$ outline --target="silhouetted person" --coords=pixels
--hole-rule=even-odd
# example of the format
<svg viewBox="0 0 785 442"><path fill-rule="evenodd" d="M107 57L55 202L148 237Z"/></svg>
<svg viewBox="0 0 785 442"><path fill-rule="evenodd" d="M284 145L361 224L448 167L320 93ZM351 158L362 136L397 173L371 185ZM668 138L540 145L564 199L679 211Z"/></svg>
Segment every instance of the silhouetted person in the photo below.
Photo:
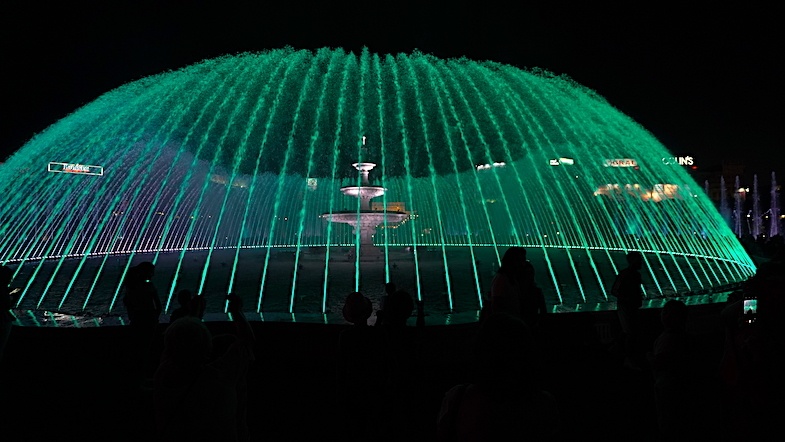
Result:
<svg viewBox="0 0 785 442"><path fill-rule="evenodd" d="M151 281L154 275L155 267L151 262L143 262L130 268L125 279L125 294L123 301L127 311L130 324L145 325L158 324L160 314L162 310L162 305L157 290Z"/></svg>
<svg viewBox="0 0 785 442"><path fill-rule="evenodd" d="M177 309L173 310L170 316L170 323L185 316L190 316L202 319L206 308L206 303L203 295L194 296L192 292L186 288L177 292L177 298L179 305Z"/></svg>
<svg viewBox="0 0 785 442"><path fill-rule="evenodd" d="M10 311L13 307L14 301L12 291L10 284L13 278L13 270L3 264L0 268L0 364L2 362L4 351L10 336L15 318Z"/></svg>
<svg viewBox="0 0 785 442"><path fill-rule="evenodd" d="M407 322L415 308L415 304L410 294L404 290L397 290L387 295L384 304L384 315L381 325L392 327L396 329L407 326ZM393 289L396 286L392 285Z"/></svg>
<svg viewBox="0 0 785 442"><path fill-rule="evenodd" d="M162 305L157 290L151 281L154 274L155 266L150 262L143 262L130 268L125 279L125 294L123 300L128 315L131 341L130 362L127 367L132 370L131 377L144 377L147 365L151 358L153 345L158 333L159 318L162 311Z"/></svg>
<svg viewBox="0 0 785 442"><path fill-rule="evenodd" d="M419 298L416 302L416 311L417 309L416 318L416 324L415 322L416 327L425 327L425 315L426 317L425 311L424 300Z"/></svg>
<svg viewBox="0 0 785 442"><path fill-rule="evenodd" d="M155 374L154 404L157 433L160 441L246 441L250 438L245 420L247 387L246 380L248 367L253 359L254 334L242 311L242 303L239 297L230 294L227 298L235 329L235 336L213 337L210 331L200 319L189 316L176 320L166 329L161 360Z"/></svg>
<svg viewBox="0 0 785 442"><path fill-rule="evenodd" d="M522 276L525 270L527 264L526 249L521 247L509 247L502 258L501 264L492 282L490 301L490 313L505 313L520 317L521 309L520 301L522 288Z"/></svg>
<svg viewBox="0 0 785 442"><path fill-rule="evenodd" d="M176 320L186 316L197 316L194 314L192 314L192 305L193 295L191 291L186 289L181 289L183 290L178 291L176 297L179 305L170 315L170 323L176 321Z"/></svg>
<svg viewBox="0 0 785 442"><path fill-rule="evenodd" d="M376 325L380 325L383 323L384 319L383 319L386 302L390 295L394 294L397 290L396 284L392 282L386 282L384 288L384 294L381 298L379 304L379 308L376 313Z"/></svg>
<svg viewBox="0 0 785 442"><path fill-rule="evenodd" d="M510 247L503 256L501 264L492 282L489 313L506 313L523 319L531 329L535 329L539 323L540 316L546 313L546 305L542 290L536 285L534 267L527 259L526 249L521 247Z"/></svg>
<svg viewBox="0 0 785 442"><path fill-rule="evenodd" d="M541 317L547 313L547 307L542 289L536 284L534 267L531 263L527 261L520 279L521 288L519 301L521 312L521 317L530 329L531 332L535 334L540 324Z"/></svg>
<svg viewBox="0 0 785 442"><path fill-rule="evenodd" d="M342 311L344 319L352 325L340 332L338 343L337 394L344 418L345 437L354 441L364 441L373 439L381 417L375 402L379 374L382 368L379 357L378 328L368 326L368 319L372 316L373 308L371 300L357 291L347 295Z"/></svg>
<svg viewBox="0 0 785 442"><path fill-rule="evenodd" d="M409 327L407 322L415 308L415 304L410 294L403 290L398 290L386 298L383 320L378 329L378 345L380 356L381 371L377 381L378 386L376 400L380 407L382 420L377 429L377 439L386 440L411 440L413 436L411 423L415 418L423 404L417 397L425 388L421 385L422 379L421 341L419 334L421 328Z"/></svg>
<svg viewBox="0 0 785 442"><path fill-rule="evenodd" d="M193 296L189 304L190 310L190 315L201 319L203 318L206 310L206 302L205 298L203 294L198 294Z"/></svg>
<svg viewBox="0 0 785 442"><path fill-rule="evenodd" d="M534 340L525 323L518 317L504 313L492 313L480 326L474 350L474 378L472 382L453 386L444 396L437 422L437 441L480 441L519 440L532 441L555 440L558 434L559 412L555 397L540 386L541 368Z"/></svg>
<svg viewBox="0 0 785 442"><path fill-rule="evenodd" d="M738 300L727 305L722 314L727 330L724 354L720 369L725 388L723 421L727 423L737 439L745 437L749 440L762 440L780 430L782 418L785 413L785 336L785 265L781 257L760 265L755 275L746 282ZM748 323L744 314L744 298L754 298L757 303L757 313L755 322Z"/></svg>
<svg viewBox="0 0 785 442"><path fill-rule="evenodd" d="M626 256L628 266L620 271L616 277L611 290L611 295L617 298L617 313L620 323L621 333L618 340L624 357L624 367L639 371L640 367L635 360L635 354L640 325L639 320L639 310L642 305L643 296L642 289L642 277L640 271L643 264L642 254L636 251L631 251Z"/></svg>
<svg viewBox="0 0 785 442"><path fill-rule="evenodd" d="M695 440L700 435L691 433L691 428L694 423L695 385L697 380L692 339L687 330L688 312L686 304L679 300L669 300L662 309L660 315L663 330L656 339L649 359L654 379L654 394L660 432L662 439L667 441L682 440Z"/></svg>

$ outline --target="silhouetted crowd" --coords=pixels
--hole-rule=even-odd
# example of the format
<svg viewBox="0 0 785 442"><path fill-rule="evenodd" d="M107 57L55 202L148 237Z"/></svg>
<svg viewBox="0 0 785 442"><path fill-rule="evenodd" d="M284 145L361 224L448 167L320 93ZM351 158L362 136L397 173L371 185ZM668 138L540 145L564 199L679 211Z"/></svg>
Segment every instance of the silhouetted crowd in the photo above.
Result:
<svg viewBox="0 0 785 442"><path fill-rule="evenodd" d="M652 345L645 344L639 313L641 306L641 254L633 251L627 255L628 266L620 271L609 291L617 300L618 331L606 351L618 356L620 372L649 373L657 424L630 436L625 440L701 440L701 429L694 420L699 395L707 391L700 386L711 385L721 402L723 431L733 440L776 440L779 420L785 411L785 271L781 241L773 246L753 277L729 297L720 316L725 332L723 354L717 357L716 371L708 373L695 362L695 340L690 330L690 309L682 300L670 299L660 311L661 326ZM130 269L125 281L124 303L129 317L130 346L127 355L127 381L140 390L149 391L156 435L161 440L216 440L245 441L265 439L248 431L248 376L256 359L255 348L261 345L244 315L240 296L228 295L225 301L233 326L233 333L213 335L203 321L205 299L185 289L177 293L178 307L172 311L168 324L159 324L163 307L152 281L155 265L142 263ZM563 408L568 405L543 382L543 346L549 312L524 248L512 247L506 251L485 302L471 347L471 365L465 372L466 379L445 390L438 414L433 415L434 434L438 441L563 440ZM428 356L422 337L425 316L423 303L389 281L377 310L366 295L356 291L346 296L342 314L347 323L336 342L335 393L343 420L341 435L350 441L401 441L422 440L414 422L433 409L421 396L427 385ZM12 293L9 288L2 296L0 353L11 332ZM8 287L14 272L5 266L0 267L0 286ZM622 417L609 416L609 424Z"/></svg>

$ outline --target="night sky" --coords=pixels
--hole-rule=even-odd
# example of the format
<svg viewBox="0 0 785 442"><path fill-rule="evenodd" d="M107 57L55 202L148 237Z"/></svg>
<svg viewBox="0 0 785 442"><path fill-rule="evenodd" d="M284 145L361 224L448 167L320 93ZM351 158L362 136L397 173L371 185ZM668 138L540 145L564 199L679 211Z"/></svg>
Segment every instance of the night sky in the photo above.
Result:
<svg viewBox="0 0 785 442"><path fill-rule="evenodd" d="M499 61L523 68L540 68L567 76L592 89L650 131L676 155L694 155L697 166L707 169L728 161L745 163L747 173L785 173L783 122L783 54L785 50L780 13L776 7L727 6L704 9L695 7L671 9L661 4L618 9L568 6L554 2L538 7L519 2L515 9L495 0L454 2L452 9L439 8L422 1L381 1L358 7L332 2L253 3L254 7L227 2L143 1L129 2L60 2L59 6L36 1L4 2L0 9L3 67L0 155L4 159L33 136L72 111L124 83L221 55L291 46L296 49L338 47L357 52L365 46L373 53L409 53L416 49L443 58L466 56L471 59Z"/></svg>

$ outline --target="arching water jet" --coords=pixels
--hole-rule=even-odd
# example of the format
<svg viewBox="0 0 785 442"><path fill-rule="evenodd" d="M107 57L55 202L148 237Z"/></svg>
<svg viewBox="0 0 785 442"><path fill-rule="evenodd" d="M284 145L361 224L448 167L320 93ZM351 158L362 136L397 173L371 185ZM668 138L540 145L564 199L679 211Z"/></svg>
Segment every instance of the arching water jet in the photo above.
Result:
<svg viewBox="0 0 785 442"><path fill-rule="evenodd" d="M595 93L564 77L490 62L445 60L419 53L380 56L365 50L358 54L331 49L308 51L284 49L222 57L136 81L104 94L32 138L0 167L0 260L15 268L14 286L24 287L19 308L93 314L115 313L126 268L142 259L156 261L155 283L165 295L187 288L207 295L209 312L223 313L223 295L229 291L249 297L247 305L270 318L276 313L325 315L338 311L346 293L361 288L375 300L388 279L418 295L430 313L477 312L505 247L526 246L550 306L562 311L606 306L608 287L630 249L645 253L644 286L648 298L719 289L745 280L756 270L727 223L708 199L684 170L666 166L660 159L671 156L658 140ZM103 175L48 172L47 162L102 167ZM361 248L353 263L335 259L331 252ZM342 216L360 221L360 230L336 221ZM379 177L379 186L362 181L363 172ZM362 260L379 250L379 260Z"/></svg>

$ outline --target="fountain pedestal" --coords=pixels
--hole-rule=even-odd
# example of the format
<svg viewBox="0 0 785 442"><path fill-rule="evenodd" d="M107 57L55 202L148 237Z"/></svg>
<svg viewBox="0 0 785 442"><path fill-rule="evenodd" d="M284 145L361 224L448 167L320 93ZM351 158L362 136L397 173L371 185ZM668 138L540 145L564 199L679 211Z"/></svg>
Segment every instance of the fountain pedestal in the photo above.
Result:
<svg viewBox="0 0 785 442"><path fill-rule="evenodd" d="M385 187L371 186L368 179L369 171L375 167L376 163L354 163L353 166L360 172L361 186L345 186L340 189L344 195L360 198L360 206L358 211L344 211L324 214L320 216L330 222L348 224L352 226L354 235L359 235L360 242L359 253L360 260L375 260L381 257L381 250L373 244L373 236L378 225L385 223L394 224L401 222L407 218L408 214L404 212L374 211L370 209L370 199L383 195L386 191Z"/></svg>
<svg viewBox="0 0 785 442"><path fill-rule="evenodd" d="M330 222L348 224L353 227L353 234L357 236L359 228L360 248L360 258L363 259L373 260L381 256L381 249L373 244L373 236L378 225L383 224L386 218L388 224L393 224L401 222L407 218L408 214L400 212L376 211L362 211L358 212L340 212L321 215Z"/></svg>

